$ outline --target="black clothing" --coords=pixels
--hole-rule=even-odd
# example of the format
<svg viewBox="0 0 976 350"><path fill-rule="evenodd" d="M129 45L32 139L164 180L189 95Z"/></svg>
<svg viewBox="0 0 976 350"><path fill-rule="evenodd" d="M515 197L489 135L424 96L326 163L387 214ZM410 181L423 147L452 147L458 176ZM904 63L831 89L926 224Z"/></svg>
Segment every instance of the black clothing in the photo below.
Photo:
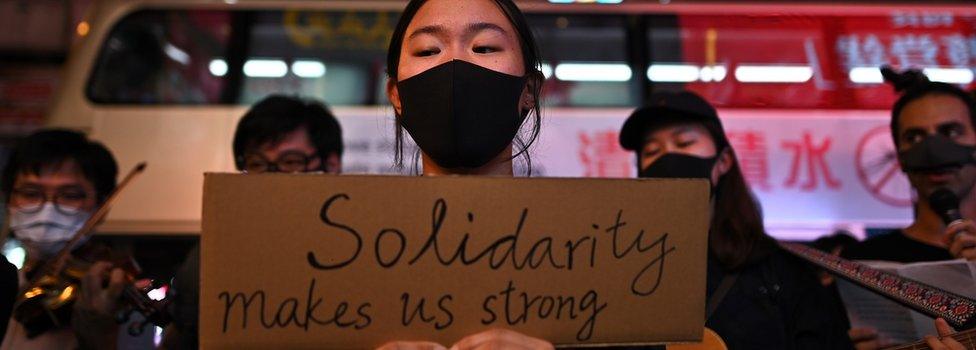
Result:
<svg viewBox="0 0 976 350"><path fill-rule="evenodd" d="M169 297L173 298L172 308L173 324L178 335L175 339L166 339L168 349L198 349L198 331L200 267L200 247L198 243L189 252L186 259L180 267L173 279L171 293ZM171 344L167 341L176 341Z"/></svg>
<svg viewBox="0 0 976 350"><path fill-rule="evenodd" d="M777 248L766 258L739 271L735 284L718 306L706 325L720 335L731 350L750 349L849 349L853 346L838 324L844 320L831 317L831 313L823 312L837 302L829 297L826 289L821 286L812 269L801 260ZM711 296L727 273L715 259L708 259L707 295Z"/></svg>
<svg viewBox="0 0 976 350"><path fill-rule="evenodd" d="M15 266L7 261L6 258L0 255L0 343L4 338L12 312L13 306L16 299L18 287L18 279L17 270Z"/></svg>
<svg viewBox="0 0 976 350"><path fill-rule="evenodd" d="M777 248L767 257L739 270L733 286L719 304L711 318L706 322L706 326L719 334L730 350L801 349L853 349L852 345L846 333L845 319L827 311L838 308L837 300L829 296L830 290L821 286L812 269L802 261ZM706 301L713 295L728 272L711 256L708 261L708 271L706 291ZM657 347L613 347L619 349L649 350Z"/></svg>
<svg viewBox="0 0 976 350"><path fill-rule="evenodd" d="M847 248L842 251L841 256L847 259L856 260L878 260L905 263L952 260L953 258L947 249L931 245L911 238L905 235L903 231L900 230L873 237Z"/></svg>

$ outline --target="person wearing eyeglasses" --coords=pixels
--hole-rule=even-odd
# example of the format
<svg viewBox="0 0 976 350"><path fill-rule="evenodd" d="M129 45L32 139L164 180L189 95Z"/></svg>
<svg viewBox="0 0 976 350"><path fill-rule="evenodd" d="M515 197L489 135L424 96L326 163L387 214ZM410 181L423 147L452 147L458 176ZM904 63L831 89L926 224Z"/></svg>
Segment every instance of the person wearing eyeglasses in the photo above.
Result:
<svg viewBox="0 0 976 350"><path fill-rule="evenodd" d="M0 240L6 243L8 238L21 246L21 257L27 256L14 263L21 266L15 285L21 285L41 266L61 250L115 188L118 166L111 153L102 145L77 132L65 130L41 130L23 139L13 150L0 180L0 191L6 204L8 221L4 223L4 229ZM79 345L71 329L78 319L72 316L71 324L59 326L33 337L28 337L25 327L14 319L10 319L0 349L29 349L74 348ZM72 248L74 257L95 261L113 254L107 245L101 244L92 238L91 242L80 242ZM73 308L75 316L91 298L82 290ZM122 273L118 271L108 278L121 284ZM109 273L105 264L96 264L102 272Z"/></svg>
<svg viewBox="0 0 976 350"><path fill-rule="evenodd" d="M271 95L254 105L242 118L238 123L233 142L233 150L237 169L245 173L283 172L287 173L310 172L340 173L343 147L340 127L336 119L325 105L316 101L281 95Z"/></svg>
<svg viewBox="0 0 976 350"><path fill-rule="evenodd" d="M341 127L329 109L322 102L283 95L271 95L253 105L238 123L233 140L233 150L237 169L246 174L281 172L288 173L321 172L335 174L340 173L343 144ZM198 345L199 252L198 245L190 253L174 279L173 285L174 309L174 325L166 329L161 348L170 349L196 349Z"/></svg>
<svg viewBox="0 0 976 350"><path fill-rule="evenodd" d="M343 148L341 128L337 120L323 103L313 100L281 95L271 95L252 106L239 121L234 136L232 148L237 169L245 174L319 172L337 174L341 172L341 159ZM194 246L175 275L168 297L172 300L173 323L165 329L160 349L198 349L199 275L199 246ZM112 329L88 332L79 336L100 349L113 349L117 346L107 335L113 333ZM119 306L104 302L102 312L111 313ZM94 284L104 284L104 277L89 274Z"/></svg>

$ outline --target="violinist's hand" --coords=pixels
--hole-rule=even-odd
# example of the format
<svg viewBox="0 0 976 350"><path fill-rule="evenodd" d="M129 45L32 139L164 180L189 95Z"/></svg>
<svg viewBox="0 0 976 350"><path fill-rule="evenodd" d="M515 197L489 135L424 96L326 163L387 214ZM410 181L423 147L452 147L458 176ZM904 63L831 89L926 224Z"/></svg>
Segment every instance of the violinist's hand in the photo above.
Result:
<svg viewBox="0 0 976 350"><path fill-rule="evenodd" d="M953 338L949 337L953 332L945 320L939 317L935 322L936 328L939 334L939 338L929 335L924 338L929 347L934 350L965 350L964 346Z"/></svg>
<svg viewBox="0 0 976 350"><path fill-rule="evenodd" d="M962 222L949 226L946 231L944 237L944 241L949 248L951 255L956 258L960 258L972 261L976 261L976 225L970 220L963 220Z"/></svg>
<svg viewBox="0 0 976 350"><path fill-rule="evenodd" d="M111 264L107 262L96 262L90 269L83 279L81 286L81 293L76 308L80 307L103 314L109 315L113 315L118 307L118 301L124 288L125 280L125 273L122 269L116 268L112 268Z"/></svg>
<svg viewBox="0 0 976 350"><path fill-rule="evenodd" d="M88 272L82 279L79 296L74 307L72 325L81 348L88 349L113 349L117 348L118 327L114 316L119 307L118 303L125 284L125 274L123 270L112 267L111 263L99 262L92 265Z"/></svg>
<svg viewBox="0 0 976 350"><path fill-rule="evenodd" d="M547 341L540 339L530 337L514 331L502 329L494 329L472 335L464 338L452 346L450 350L482 350L505 349L538 350L550 350L555 349L553 345Z"/></svg>

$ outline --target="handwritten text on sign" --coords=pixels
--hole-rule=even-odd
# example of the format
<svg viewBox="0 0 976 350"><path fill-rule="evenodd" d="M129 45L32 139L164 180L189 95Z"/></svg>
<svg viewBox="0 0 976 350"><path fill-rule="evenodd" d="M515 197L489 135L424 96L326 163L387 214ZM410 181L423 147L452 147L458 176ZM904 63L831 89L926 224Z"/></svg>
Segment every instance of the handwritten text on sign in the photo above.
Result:
<svg viewBox="0 0 976 350"><path fill-rule="evenodd" d="M350 348L370 348L395 339L431 340L449 345L463 336L490 328L510 328L560 344L651 343L692 340L700 337L703 312L708 190L705 181L680 180L660 181L638 180L527 179L458 177L422 178L362 176L208 174L205 185L201 309L201 340L204 347L272 346Z"/></svg>

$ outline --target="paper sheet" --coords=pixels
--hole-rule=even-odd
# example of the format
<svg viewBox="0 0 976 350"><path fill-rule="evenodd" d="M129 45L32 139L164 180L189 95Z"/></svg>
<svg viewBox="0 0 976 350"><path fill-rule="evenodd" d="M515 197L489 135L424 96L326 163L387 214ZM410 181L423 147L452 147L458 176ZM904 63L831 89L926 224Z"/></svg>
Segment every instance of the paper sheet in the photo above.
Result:
<svg viewBox="0 0 976 350"><path fill-rule="evenodd" d="M890 345L914 342L929 334L936 334L933 319L920 313L915 312L870 290L845 280L838 280L837 285L841 297L847 309L852 328L875 328L883 345ZM964 296L976 298L976 264L960 260L902 264L889 262L861 261L872 267L934 286Z"/></svg>

